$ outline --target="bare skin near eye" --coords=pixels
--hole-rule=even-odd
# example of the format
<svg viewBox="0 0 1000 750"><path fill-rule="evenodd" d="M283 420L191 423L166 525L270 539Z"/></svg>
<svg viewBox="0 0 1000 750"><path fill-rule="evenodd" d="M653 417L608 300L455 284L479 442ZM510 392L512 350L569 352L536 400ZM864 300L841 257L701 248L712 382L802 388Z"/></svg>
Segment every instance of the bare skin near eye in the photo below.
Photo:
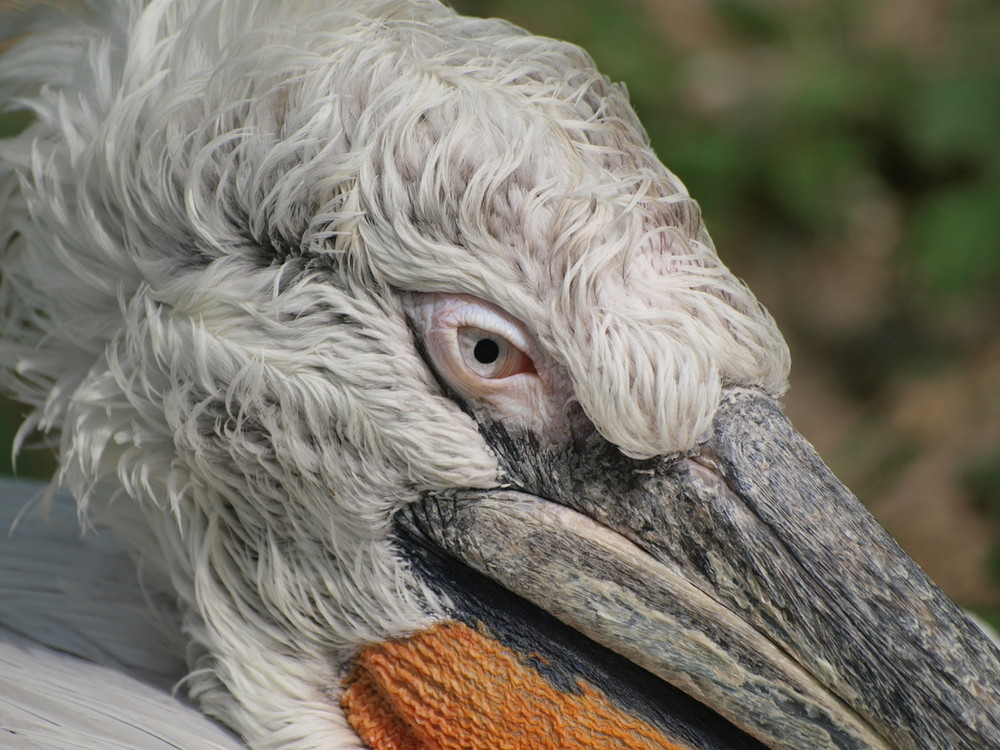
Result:
<svg viewBox="0 0 1000 750"><path fill-rule="evenodd" d="M486 409L500 421L522 428L532 429L550 441L566 441L585 428L586 420L575 397L569 372L541 347L532 332L521 322L495 305L465 294L428 293L410 295L407 304L408 312L419 327L437 373L447 385L473 409ZM495 344L497 357L489 362L481 362L476 352L492 352Z"/></svg>

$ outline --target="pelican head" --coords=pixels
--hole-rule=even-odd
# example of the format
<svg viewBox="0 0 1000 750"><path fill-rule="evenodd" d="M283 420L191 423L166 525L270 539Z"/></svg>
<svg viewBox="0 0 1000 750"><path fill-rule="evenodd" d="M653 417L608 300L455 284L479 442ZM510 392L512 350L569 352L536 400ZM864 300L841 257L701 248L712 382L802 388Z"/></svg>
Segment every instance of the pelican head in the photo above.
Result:
<svg viewBox="0 0 1000 750"><path fill-rule="evenodd" d="M114 529L151 589L172 592L181 613L193 700L257 747L983 748L1000 746L1000 668L995 648L906 556L795 432L774 400L785 390L789 353L771 317L717 257L695 203L654 154L622 88L608 81L579 47L533 36L502 21L464 18L432 0L247 1L199 0L88 0L85 7L31 7L15 18L20 36L0 61L0 100L35 116L27 130L0 146L0 318L5 387L32 408L23 431L41 430L58 448L60 476L88 518Z"/></svg>

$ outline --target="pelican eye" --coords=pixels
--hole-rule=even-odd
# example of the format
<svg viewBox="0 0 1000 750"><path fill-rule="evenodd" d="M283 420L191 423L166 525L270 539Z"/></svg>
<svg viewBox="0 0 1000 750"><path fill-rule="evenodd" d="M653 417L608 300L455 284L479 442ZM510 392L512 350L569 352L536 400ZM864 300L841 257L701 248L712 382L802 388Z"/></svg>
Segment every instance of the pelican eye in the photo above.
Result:
<svg viewBox="0 0 1000 750"><path fill-rule="evenodd" d="M478 376L485 379L501 379L533 370L533 365L529 357L504 337L494 332L474 327L460 327L457 332L459 348L464 364Z"/></svg>

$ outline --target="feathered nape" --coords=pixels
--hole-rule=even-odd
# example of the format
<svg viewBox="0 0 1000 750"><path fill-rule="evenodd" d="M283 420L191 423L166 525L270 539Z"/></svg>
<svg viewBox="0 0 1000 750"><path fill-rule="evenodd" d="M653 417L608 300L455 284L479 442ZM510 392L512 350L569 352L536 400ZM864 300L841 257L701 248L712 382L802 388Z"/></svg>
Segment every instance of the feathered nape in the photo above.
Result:
<svg viewBox="0 0 1000 750"><path fill-rule="evenodd" d="M92 0L84 7L32 9L15 26L30 33L7 50L0 65L0 102L35 115L26 131L0 145L2 385L32 407L20 436L38 430L58 445L60 477L92 519L110 525L137 558L150 586L176 592L190 644L188 688L196 701L261 747L351 743L335 701L340 670L360 644L413 631L440 617L443 605L397 560L387 533L393 510L431 490L496 486L500 470L471 419L446 398L415 351L400 301L404 290L465 292L490 300L532 325L541 343L568 371L583 409L602 434L634 457L686 451L706 433L724 384L758 383L775 393L783 390L789 357L770 317L717 260L694 203L656 159L621 90L602 77L578 47L532 36L501 21L463 18L431 0L353 0L335 3L198 0Z"/></svg>

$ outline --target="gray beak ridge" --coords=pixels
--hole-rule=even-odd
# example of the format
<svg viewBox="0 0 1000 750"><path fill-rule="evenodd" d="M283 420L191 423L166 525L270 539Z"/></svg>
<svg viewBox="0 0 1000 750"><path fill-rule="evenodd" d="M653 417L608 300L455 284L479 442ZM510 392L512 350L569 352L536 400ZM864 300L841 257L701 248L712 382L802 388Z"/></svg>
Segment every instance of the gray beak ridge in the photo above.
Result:
<svg viewBox="0 0 1000 750"><path fill-rule="evenodd" d="M692 696L767 745L776 748L1000 748L1000 662L997 649L929 579L836 478L770 399L752 390L728 391L719 409L712 439L686 459L634 462L613 451L549 453L509 437L497 442L517 488L428 500L420 526L445 552Z"/></svg>

